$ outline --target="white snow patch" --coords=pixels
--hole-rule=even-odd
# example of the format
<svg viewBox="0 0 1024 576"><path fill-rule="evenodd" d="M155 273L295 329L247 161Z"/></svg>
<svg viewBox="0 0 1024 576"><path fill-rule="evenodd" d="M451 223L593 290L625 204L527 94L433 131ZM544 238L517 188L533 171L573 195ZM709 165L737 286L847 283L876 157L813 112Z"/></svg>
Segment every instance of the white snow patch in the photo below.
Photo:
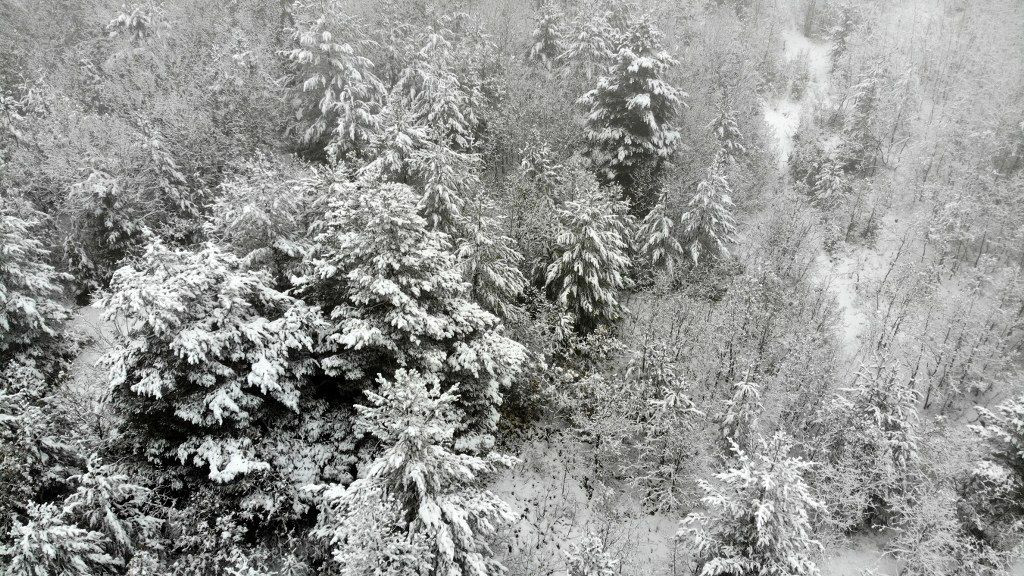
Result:
<svg viewBox="0 0 1024 576"><path fill-rule="evenodd" d="M779 153L779 160L780 168L785 166L793 150L793 138L799 126L801 109L800 103L785 98L764 104L764 115L765 121L772 129L777 139L777 149Z"/></svg>

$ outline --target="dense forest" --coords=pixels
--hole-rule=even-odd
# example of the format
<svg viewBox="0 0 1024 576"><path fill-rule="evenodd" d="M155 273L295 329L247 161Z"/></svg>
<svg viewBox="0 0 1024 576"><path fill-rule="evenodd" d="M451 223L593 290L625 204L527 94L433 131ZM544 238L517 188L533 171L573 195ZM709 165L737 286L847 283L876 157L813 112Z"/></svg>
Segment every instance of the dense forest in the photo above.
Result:
<svg viewBox="0 0 1024 576"><path fill-rule="evenodd" d="M1024 2L1004 0L0 0L0 573L15 576L165 575L298 576L781 576L792 575L989 576L1024 573L1024 182Z"/></svg>

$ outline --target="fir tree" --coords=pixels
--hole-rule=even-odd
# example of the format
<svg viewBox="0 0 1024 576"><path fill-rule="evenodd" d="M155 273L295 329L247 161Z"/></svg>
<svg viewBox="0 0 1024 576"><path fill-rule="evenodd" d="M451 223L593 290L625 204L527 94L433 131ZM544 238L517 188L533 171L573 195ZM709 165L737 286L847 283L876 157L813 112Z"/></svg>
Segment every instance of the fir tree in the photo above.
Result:
<svg viewBox="0 0 1024 576"><path fill-rule="evenodd" d="M522 157L520 164L520 168L524 176L535 184L542 193L549 196L563 183L564 166L558 162L549 144L543 140L527 146L521 151Z"/></svg>
<svg viewBox="0 0 1024 576"><path fill-rule="evenodd" d="M118 573L122 563L103 551L104 537L98 532L88 531L78 527L64 518L60 510L54 504L30 504L27 513L28 519L26 523L16 522L9 535L10 545L0 548L0 555L8 560L5 573L11 576L43 576L54 575L79 576L97 576Z"/></svg>
<svg viewBox="0 0 1024 576"><path fill-rule="evenodd" d="M727 245L734 242L735 225L732 213L733 204L730 197L731 189L722 169L721 162L717 160L708 170L706 178L699 183L696 194L689 201L687 210L682 216L680 222L684 248L695 265L702 259L722 258L728 255Z"/></svg>
<svg viewBox="0 0 1024 576"><path fill-rule="evenodd" d="M162 520L149 514L156 507L153 502L154 496L151 490L133 483L127 475L116 471L92 457L87 463L86 471L69 479L77 488L64 500L63 514L80 526L104 536L107 553L127 564L136 553L157 548Z"/></svg>
<svg viewBox="0 0 1024 576"><path fill-rule="evenodd" d="M480 114L484 109L486 100L480 89L460 76L456 71L459 54L456 46L441 32L436 31L427 35L425 43L409 66L403 71L395 88L401 95L419 125L428 127L433 141L440 146L463 152L472 151L481 126Z"/></svg>
<svg viewBox="0 0 1024 576"><path fill-rule="evenodd" d="M364 476L346 488L336 485L328 488L324 495L326 509L315 532L331 540L335 559L343 575L398 574L489 576L504 573L501 564L494 558L486 540L502 525L514 520L508 506L494 494L479 487L483 476L511 460L493 455L485 458L455 452L454 438L459 428L456 389L443 390L437 375L399 369L391 381L380 376L378 392L366 392L371 405L359 407L358 427L378 438L384 451L370 464Z"/></svg>
<svg viewBox="0 0 1024 576"><path fill-rule="evenodd" d="M456 254L462 264L464 276L470 285L469 295L484 308L500 317L508 318L516 314L516 301L522 294L527 282L520 269L523 257L514 247L513 241L500 233L498 221L484 213L490 205L481 198L476 200L473 214L467 223L467 235L460 241Z"/></svg>
<svg viewBox="0 0 1024 576"><path fill-rule="evenodd" d="M650 190L640 189L649 183L643 181L645 174L656 178L662 164L673 152L681 135L671 124L684 94L663 79L666 72L675 62L661 47L661 38L647 18L636 21L629 27L606 73L599 78L597 87L583 96L579 101L586 111L586 124L589 155L603 181L621 186L631 201L631 209L636 213L645 213L651 205Z"/></svg>
<svg viewBox="0 0 1024 576"><path fill-rule="evenodd" d="M725 402L725 410L716 416L721 440L727 456L732 456L736 450L748 451L753 448L752 443L757 431L758 419L763 408L760 399L760 391L758 385L753 382L743 380L734 383L732 396Z"/></svg>
<svg viewBox="0 0 1024 576"><path fill-rule="evenodd" d="M437 229L450 235L458 235L464 225L462 212L467 200L479 185L479 181L475 173L480 160L475 156L459 152L439 144L429 144L413 155L411 161L411 170L422 192L419 204L420 213L426 218L431 228Z"/></svg>
<svg viewBox="0 0 1024 576"><path fill-rule="evenodd" d="M564 50L563 27L563 15L552 7L551 3L546 2L541 8L536 18L536 27L532 33L531 44L526 56L528 61L536 61L548 66L560 56Z"/></svg>
<svg viewBox="0 0 1024 576"><path fill-rule="evenodd" d="M917 406L919 396L910 383L900 381L894 368L872 367L859 372L854 383L830 408L831 420L827 425L831 432L824 438L822 458L826 461L820 472L827 489L832 517L841 529L854 529L866 523L885 525L891 512L910 496L908 488L921 475Z"/></svg>
<svg viewBox="0 0 1024 576"><path fill-rule="evenodd" d="M710 123L708 127L718 142L719 148L719 159L729 165L733 164L746 153L742 134L739 130L735 111L722 111L717 118Z"/></svg>
<svg viewBox="0 0 1024 576"><path fill-rule="evenodd" d="M812 197L815 204L824 208L831 208L842 202L850 192L850 184L843 168L841 161L833 158L829 158L822 162L815 175L814 185L811 190Z"/></svg>
<svg viewBox="0 0 1024 576"><path fill-rule="evenodd" d="M467 431L460 438L460 446L486 446L497 421L496 405L500 402L502 388L509 385L523 361L523 347L501 335L499 319L470 301L448 235L431 228L418 211L416 195L408 185L361 182L337 185L331 193L335 200L317 229L316 251L309 256L304 290L307 298L322 305L332 321L325 342L321 364L328 375L339 377L362 389L371 386L378 373L388 377L399 366L440 373L448 384L459 384L461 407L465 410Z"/></svg>
<svg viewBox="0 0 1024 576"><path fill-rule="evenodd" d="M631 263L627 250L630 236L630 219L625 214L626 204L612 199L592 184L578 200L567 202L559 213L561 229L556 239L554 260L547 268L546 285L562 308L575 316L579 327L586 333L599 325L616 321L626 311L618 299L620 290L628 284L627 271Z"/></svg>
<svg viewBox="0 0 1024 576"><path fill-rule="evenodd" d="M645 217L637 230L635 244L638 248L638 256L645 264L649 264L655 270L662 269L666 270L670 277L676 264L683 255L683 248L673 234L673 222L666 212L666 198L664 194L659 201Z"/></svg>
<svg viewBox="0 0 1024 576"><path fill-rule="evenodd" d="M308 247L304 240L307 230L323 204L323 176L301 165L260 155L240 165L237 175L230 176L221 186L218 198L212 203L205 231L210 239L229 249L241 258L242 266L266 270L274 277L277 287L285 289Z"/></svg>
<svg viewBox="0 0 1024 576"><path fill-rule="evenodd" d="M84 180L71 186L67 200L71 228L64 243L64 257L80 288L80 298L106 287L113 273L126 257L136 254L144 243L148 231L142 223L138 207L134 206L116 179L103 171L93 170Z"/></svg>
<svg viewBox="0 0 1024 576"><path fill-rule="evenodd" d="M999 405L994 411L978 406L981 423L970 427L987 445L989 452L973 472L984 499L985 521L993 525L985 527L987 532L1005 531L1008 525L1018 530L1024 517L1024 396L1017 396Z"/></svg>
<svg viewBox="0 0 1024 576"><path fill-rule="evenodd" d="M63 293L61 284L69 278L58 273L48 262L49 253L39 239L32 235L38 225L37 217L16 200L4 199L5 205L0 208L0 373L17 357L23 355L35 358L50 356L57 346L58 326L68 318L68 311L59 301Z"/></svg>
<svg viewBox="0 0 1024 576"><path fill-rule="evenodd" d="M602 12L586 19L582 16L573 22L573 31L568 39L565 51L559 56L559 60L576 69L588 81L607 68L623 39L623 31L612 25L610 13Z"/></svg>
<svg viewBox="0 0 1024 576"><path fill-rule="evenodd" d="M686 518L677 537L691 542L698 562L698 573L702 576L729 574L817 575L819 571L812 558L821 545L811 537L810 512L821 509L822 505L813 496L803 477L812 464L798 457L789 457L790 443L780 433L768 441L762 441L759 451L752 455L738 450L736 466L716 475L717 485L701 480L700 485L706 494L702 499L710 514L693 514Z"/></svg>
<svg viewBox="0 0 1024 576"><path fill-rule="evenodd" d="M266 274L244 270L238 258L211 245L197 253L172 249L157 243L150 245L139 263L117 271L111 284L111 293L102 300L109 318L124 318L128 331L106 359L114 401L124 419L124 439L139 453L209 469L209 479L224 483L249 472L269 469L269 464L253 450L253 437L276 411L298 411L299 394L306 376L315 368L309 356L321 324L317 311L271 288Z"/></svg>
<svg viewBox="0 0 1024 576"><path fill-rule="evenodd" d="M845 166L852 170L869 170L873 169L879 143L876 133L876 116L880 98L879 89L881 79L877 71L871 71L861 76L852 88L852 93L849 98L851 109L845 120L843 131L843 142L838 153Z"/></svg>
<svg viewBox="0 0 1024 576"><path fill-rule="evenodd" d="M606 550L603 542L596 536L590 535L578 543L574 543L567 554L568 576L612 576L617 573L619 562Z"/></svg>
<svg viewBox="0 0 1024 576"><path fill-rule="evenodd" d="M335 31L329 23L338 21L335 15L323 14L308 26L295 29L291 35L296 47L283 53L290 69L289 79L296 89L292 102L298 121L292 128L303 144L312 146L319 151L325 149L339 158L358 157L363 154L371 138L380 128L378 115L386 93L385 87L373 72L373 63L359 53L368 42L354 34L359 27L359 23L342 21L344 30L356 36L349 42L338 42L335 37Z"/></svg>

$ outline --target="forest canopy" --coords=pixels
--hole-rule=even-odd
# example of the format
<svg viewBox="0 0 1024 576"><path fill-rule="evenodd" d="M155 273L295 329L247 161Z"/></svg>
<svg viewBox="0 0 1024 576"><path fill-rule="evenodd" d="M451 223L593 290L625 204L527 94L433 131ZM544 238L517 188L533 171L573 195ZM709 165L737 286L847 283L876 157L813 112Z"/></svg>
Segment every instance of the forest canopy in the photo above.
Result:
<svg viewBox="0 0 1024 576"><path fill-rule="evenodd" d="M169 575L523 576L884 574L898 576L1019 574L1024 532L1024 5L1014 0L535 0L0 0L0 572L14 576Z"/></svg>

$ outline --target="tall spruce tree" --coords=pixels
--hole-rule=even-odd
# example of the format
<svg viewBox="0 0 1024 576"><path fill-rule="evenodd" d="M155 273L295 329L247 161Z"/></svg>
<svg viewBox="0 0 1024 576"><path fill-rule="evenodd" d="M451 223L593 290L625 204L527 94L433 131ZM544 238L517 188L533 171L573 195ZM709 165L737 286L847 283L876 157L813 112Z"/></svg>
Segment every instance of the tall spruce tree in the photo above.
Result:
<svg viewBox="0 0 1024 576"><path fill-rule="evenodd" d="M366 391L370 404L359 407L358 427L378 439L383 451L370 463L365 475L346 488L335 484L324 493L325 508L315 532L329 539L334 547L333 558L344 576L381 575L496 576L505 572L488 545L488 539L502 525L514 520L510 508L497 496L481 487L482 477L511 460L493 454L485 458L457 452L454 439L458 430L457 389L444 390L436 374L399 369L391 380L380 377L377 392Z"/></svg>
<svg viewBox="0 0 1024 576"><path fill-rule="evenodd" d="M465 429L460 431L460 447L479 450L489 447L502 391L519 371L524 352L522 346L502 335L499 319L470 300L448 235L430 227L419 211L417 194L407 185L361 182L337 184L332 190L333 206L317 226L316 249L308 258L303 290L306 299L321 305L332 323L324 342L322 366L326 373L358 391L372 387L379 373L388 379L399 366L439 374L448 386L459 384L461 409L466 412Z"/></svg>
<svg viewBox="0 0 1024 576"><path fill-rule="evenodd" d="M790 442L780 433L766 441L762 441L756 453L738 452L736 466L716 475L716 484L701 480L700 485L705 493L703 501L709 513L691 515L684 519L678 538L690 543L697 559L697 573L703 576L726 574L760 574L810 576L820 573L813 558L821 546L812 536L810 513L822 507L803 478L811 463L789 455Z"/></svg>
<svg viewBox="0 0 1024 576"><path fill-rule="evenodd" d="M666 71L676 63L661 47L661 34L655 30L648 17L634 20L625 32L608 68L598 81L597 87L580 98L579 103L584 109L589 156L603 182L621 186L631 204L633 214L645 214L652 206L656 192L654 184L664 162L671 156L681 137L672 123L684 94L665 80Z"/></svg>
<svg viewBox="0 0 1024 576"><path fill-rule="evenodd" d="M385 87L373 72L374 64L361 53L370 41L360 35L360 24L332 13L321 13L311 22L294 29L291 37L296 46L284 53L289 69L289 80L293 87L292 105L296 113L297 121L291 128L302 143L311 146L318 153L326 152L340 158L358 157L364 153L372 137L380 128L378 115L386 93ZM343 38L337 37L340 32L352 37Z"/></svg>
<svg viewBox="0 0 1024 576"><path fill-rule="evenodd" d="M728 245L734 241L735 225L732 213L731 189L723 171L722 162L716 158L704 179L698 185L696 193L691 199L680 221L684 248L695 265L702 260L720 258L728 255Z"/></svg>
<svg viewBox="0 0 1024 576"><path fill-rule="evenodd" d="M122 438L138 456L173 461L207 470L209 479L226 483L243 474L271 469L266 456L253 447L273 424L276 413L299 412L300 391L315 365L311 356L315 336L322 327L318 311L272 288L266 274L244 269L237 257L211 245L196 253L153 243L138 263L118 270L102 303L107 309L107 317L124 319L127 329L115 349L106 356L114 402L123 418Z"/></svg>
<svg viewBox="0 0 1024 576"><path fill-rule="evenodd" d="M546 285L562 308L573 315L582 331L589 332L601 324L615 322L626 310L619 301L619 293L629 282L627 274L631 262L628 254L631 220L625 213L625 203L608 197L608 192L597 187L593 182L578 200L567 202L559 211L561 228L556 239L554 260L547 268Z"/></svg>
<svg viewBox="0 0 1024 576"><path fill-rule="evenodd" d="M635 244L641 261L655 270L665 270L671 276L673 270L683 254L683 248L673 234L673 220L668 216L666 207L667 199L664 193L659 200L644 218L637 230Z"/></svg>
<svg viewBox="0 0 1024 576"><path fill-rule="evenodd" d="M565 50L563 14L554 8L550 2L545 2L535 18L536 26L532 34L531 43L526 56L528 61L539 62L546 66L550 66Z"/></svg>

